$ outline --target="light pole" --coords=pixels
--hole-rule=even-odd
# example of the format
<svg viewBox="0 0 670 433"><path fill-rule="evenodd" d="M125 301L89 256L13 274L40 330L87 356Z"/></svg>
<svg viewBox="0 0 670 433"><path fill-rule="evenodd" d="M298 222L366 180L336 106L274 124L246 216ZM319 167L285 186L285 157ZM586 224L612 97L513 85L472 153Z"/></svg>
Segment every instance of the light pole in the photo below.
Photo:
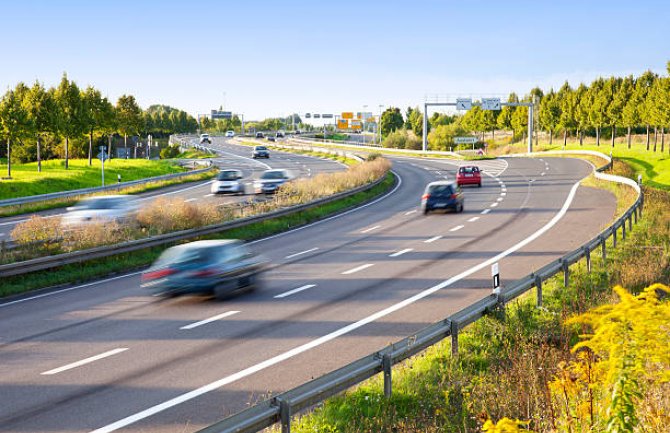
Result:
<svg viewBox="0 0 670 433"><path fill-rule="evenodd" d="M377 129L379 137L379 145L381 146L382 141L381 134L381 128L382 112L382 108L384 107L381 103L379 106L379 116L377 124Z"/></svg>

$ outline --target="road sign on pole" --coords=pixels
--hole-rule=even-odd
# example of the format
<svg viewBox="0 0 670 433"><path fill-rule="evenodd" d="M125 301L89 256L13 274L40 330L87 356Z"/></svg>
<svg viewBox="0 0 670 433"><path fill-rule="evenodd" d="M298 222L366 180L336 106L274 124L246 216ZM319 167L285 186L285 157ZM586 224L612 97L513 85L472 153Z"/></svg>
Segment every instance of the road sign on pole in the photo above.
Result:
<svg viewBox="0 0 670 433"><path fill-rule="evenodd" d="M475 137L455 137L454 139L454 143L457 144L473 144L477 142L477 138Z"/></svg>
<svg viewBox="0 0 670 433"><path fill-rule="evenodd" d="M482 98L481 101L481 109L484 110L501 110L501 102L500 98Z"/></svg>
<svg viewBox="0 0 670 433"><path fill-rule="evenodd" d="M456 105L456 109L459 110L470 110L472 106L472 100L469 98L457 98Z"/></svg>
<svg viewBox="0 0 670 433"><path fill-rule="evenodd" d="M104 171L104 163L107 158L108 160L108 156L105 150L105 146L99 146L100 152L97 156L101 161L102 165L101 174L102 172L102 186L106 185L105 184Z"/></svg>

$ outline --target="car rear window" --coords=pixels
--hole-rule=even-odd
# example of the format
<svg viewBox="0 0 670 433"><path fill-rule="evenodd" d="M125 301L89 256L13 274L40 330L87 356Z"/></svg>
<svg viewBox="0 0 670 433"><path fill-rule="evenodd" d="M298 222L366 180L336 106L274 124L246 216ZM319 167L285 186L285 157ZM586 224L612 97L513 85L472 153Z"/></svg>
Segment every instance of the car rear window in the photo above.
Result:
<svg viewBox="0 0 670 433"><path fill-rule="evenodd" d="M428 191L430 194L439 195L449 195L453 193L452 190L453 192L451 185L431 185L433 186L429 186Z"/></svg>
<svg viewBox="0 0 670 433"><path fill-rule="evenodd" d="M217 176L217 180L236 180L238 175L238 172L232 171L221 171Z"/></svg>
<svg viewBox="0 0 670 433"><path fill-rule="evenodd" d="M476 167L460 167L459 172L462 173L478 173L479 171L480 170Z"/></svg>

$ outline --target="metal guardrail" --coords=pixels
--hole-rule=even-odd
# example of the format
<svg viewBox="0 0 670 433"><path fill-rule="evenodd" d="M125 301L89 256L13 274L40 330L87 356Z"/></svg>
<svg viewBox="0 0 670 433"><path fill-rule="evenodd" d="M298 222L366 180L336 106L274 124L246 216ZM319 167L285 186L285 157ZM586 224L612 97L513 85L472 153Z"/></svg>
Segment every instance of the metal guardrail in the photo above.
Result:
<svg viewBox="0 0 670 433"><path fill-rule="evenodd" d="M52 193L9 199L0 200L0 207L14 206L55 199L68 198L89 194L108 191L113 191L129 187L153 182L176 179L183 177L206 172L211 168L208 168L164 175L124 182L117 183L99 187L88 188Z"/></svg>
<svg viewBox="0 0 670 433"><path fill-rule="evenodd" d="M628 230L632 230L633 219L636 223L642 211L644 197L640 186L630 179L600 173L612 167L611 158L609 162L594 173L599 178L626 184L636 189L638 197L634 204L608 228L582 246L508 286L500 294L492 294L472 304L439 322L422 329L417 333L376 352L359 359L345 366L253 406L199 431L199 433L252 433L281 422L282 432L289 433L292 415L371 377L383 372L385 397L390 397L392 392L392 366L418 353L447 337L451 337L452 355L458 355L458 334L464 328L495 309L504 308L505 304L535 287L537 291L536 304L542 306L542 283L562 271L566 287L569 282L569 266L585 258L589 273L591 269L591 253L600 248L602 256L606 260L608 238L612 238L614 248L617 242L617 233L621 230L622 238L626 239L626 222L628 222Z"/></svg>
<svg viewBox="0 0 670 433"><path fill-rule="evenodd" d="M287 140L295 142L301 142L305 144L329 144L347 148L365 149L372 152L380 152L401 154L416 154L454 157L462 160L463 156L455 152L443 151L428 151L405 149L387 148L379 146L371 146L358 143L350 144L352 142L345 142L341 141L306 138L289 137Z"/></svg>
<svg viewBox="0 0 670 433"><path fill-rule="evenodd" d="M243 218L223 223L145 238L108 246L99 247L39 258L8 264L0 265L0 278L49 269L86 260L101 258L194 238L267 220L302 211L368 190L383 182L385 175L372 183L303 204L289 207L260 215Z"/></svg>

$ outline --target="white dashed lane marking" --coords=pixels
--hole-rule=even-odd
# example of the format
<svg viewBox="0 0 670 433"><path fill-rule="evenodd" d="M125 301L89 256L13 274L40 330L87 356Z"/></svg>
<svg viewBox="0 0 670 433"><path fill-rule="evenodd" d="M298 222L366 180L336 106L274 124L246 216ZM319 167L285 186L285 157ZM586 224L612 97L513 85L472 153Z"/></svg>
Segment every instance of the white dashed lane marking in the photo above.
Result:
<svg viewBox="0 0 670 433"><path fill-rule="evenodd" d="M81 366L88 364L93 362L128 350L128 348L118 348L103 353L98 355L87 358L64 366L41 373L41 375L52 375L75 368Z"/></svg>
<svg viewBox="0 0 670 433"><path fill-rule="evenodd" d="M198 322L183 326L178 329L182 330L189 330L221 319L239 313L239 311L230 311L223 313Z"/></svg>
<svg viewBox="0 0 670 433"><path fill-rule="evenodd" d="M442 236L441 235L430 238L424 241L424 243L431 243L442 238Z"/></svg>
<svg viewBox="0 0 670 433"><path fill-rule="evenodd" d="M374 266L374 264L365 264L349 270L345 271L340 274L345 275L349 275L360 271L368 268Z"/></svg>
<svg viewBox="0 0 670 433"><path fill-rule="evenodd" d="M274 298L283 298L303 291L317 286L314 284L308 284L286 292L282 293L278 295L274 296Z"/></svg>
<svg viewBox="0 0 670 433"><path fill-rule="evenodd" d="M397 252L389 255L389 257L397 257L399 256L407 253L413 251L412 247L407 249L404 249Z"/></svg>

